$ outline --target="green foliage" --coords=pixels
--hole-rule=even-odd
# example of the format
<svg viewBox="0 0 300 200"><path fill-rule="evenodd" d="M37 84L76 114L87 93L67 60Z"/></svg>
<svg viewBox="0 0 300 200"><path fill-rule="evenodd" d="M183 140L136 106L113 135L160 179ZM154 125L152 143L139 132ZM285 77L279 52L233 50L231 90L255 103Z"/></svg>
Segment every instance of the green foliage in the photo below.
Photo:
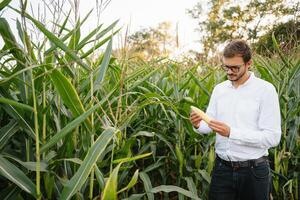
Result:
<svg viewBox="0 0 300 200"><path fill-rule="evenodd" d="M289 22L279 24L272 29L267 33L264 35L260 37L258 41L252 44L252 48L258 53L261 55L270 56L272 56L275 52L276 54L276 49L273 44L272 35L274 35L275 36L280 47L284 52L288 53L293 50L299 47L300 41L300 22L291 21L287 21Z"/></svg>
<svg viewBox="0 0 300 200"><path fill-rule="evenodd" d="M112 36L117 32L112 30L116 25L115 21L110 26L99 25L86 36L81 35L81 28L88 16L76 22L73 28L68 26L69 14L62 20L61 25L54 24L59 31L54 33L32 17L24 13L26 18L30 19L45 36L45 40L41 43L32 41L28 35L24 24L18 23L20 35L27 38L23 45L18 44L5 19L0 18L0 32L5 44L0 53L2 55L0 71L0 175L0 198L23 199L145 199L207 199L210 176L214 162L214 134L203 136L195 133L189 121L190 106L193 105L205 110L214 86L225 79L224 73L216 67L212 67L207 63L203 64L201 75L197 70L198 66L189 66L166 59L154 60L147 62L128 59L118 60L112 56ZM258 75L274 84L279 94L282 111L283 136L280 146L269 151L272 165L274 192L273 196L279 199L298 199L299 154L299 133L300 121L299 114L300 74L299 57L294 54L284 54L273 35L272 41L275 52L270 57L256 56L254 64ZM96 50L101 47L105 50L97 55Z"/></svg>
<svg viewBox="0 0 300 200"><path fill-rule="evenodd" d="M283 0L265 0L267 1L252 0L245 4L245 2L239 3L232 0L207 0L205 1L200 1L193 8L188 11L191 16L198 21L199 29L200 33L202 34L200 39L203 46L205 56L206 54L215 52L218 46L228 40L235 38L242 38L248 41L254 42L263 34L273 29L273 26L281 22L284 17L292 17L295 22L299 21L299 1L293 1L288 4ZM268 21L271 17L273 24Z"/></svg>

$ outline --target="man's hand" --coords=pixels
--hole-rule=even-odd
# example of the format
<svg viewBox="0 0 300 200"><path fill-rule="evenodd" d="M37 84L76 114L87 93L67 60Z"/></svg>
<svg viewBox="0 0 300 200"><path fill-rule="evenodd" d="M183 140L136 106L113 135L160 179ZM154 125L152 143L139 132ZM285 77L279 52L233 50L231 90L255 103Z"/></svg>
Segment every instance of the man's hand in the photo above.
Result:
<svg viewBox="0 0 300 200"><path fill-rule="evenodd" d="M191 111L190 116L190 120L192 124L194 127L194 128L198 129L200 125L200 121L203 119L197 114L195 113L197 112Z"/></svg>
<svg viewBox="0 0 300 200"><path fill-rule="evenodd" d="M230 133L230 127L227 125L225 123L214 120L211 120L209 124L208 125L210 128L219 134L225 137L229 137Z"/></svg>

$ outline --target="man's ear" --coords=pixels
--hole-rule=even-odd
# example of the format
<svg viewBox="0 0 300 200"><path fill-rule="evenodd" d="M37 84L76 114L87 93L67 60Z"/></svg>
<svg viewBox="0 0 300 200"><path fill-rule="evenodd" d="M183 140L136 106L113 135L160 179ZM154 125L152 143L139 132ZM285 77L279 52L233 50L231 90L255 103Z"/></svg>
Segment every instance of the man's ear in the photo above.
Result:
<svg viewBox="0 0 300 200"><path fill-rule="evenodd" d="M248 69L250 69L252 64L252 59L247 62Z"/></svg>
<svg viewBox="0 0 300 200"><path fill-rule="evenodd" d="M248 65L252 65L252 59L248 61Z"/></svg>

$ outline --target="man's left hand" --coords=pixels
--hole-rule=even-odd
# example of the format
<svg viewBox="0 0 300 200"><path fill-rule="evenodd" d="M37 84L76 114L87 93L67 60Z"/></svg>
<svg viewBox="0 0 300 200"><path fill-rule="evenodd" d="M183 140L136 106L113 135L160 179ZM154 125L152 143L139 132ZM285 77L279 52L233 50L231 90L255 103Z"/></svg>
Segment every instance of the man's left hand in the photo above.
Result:
<svg viewBox="0 0 300 200"><path fill-rule="evenodd" d="M225 123L214 120L213 121L212 119L208 125L210 128L219 134L225 137L229 137L230 133L230 127L226 124Z"/></svg>

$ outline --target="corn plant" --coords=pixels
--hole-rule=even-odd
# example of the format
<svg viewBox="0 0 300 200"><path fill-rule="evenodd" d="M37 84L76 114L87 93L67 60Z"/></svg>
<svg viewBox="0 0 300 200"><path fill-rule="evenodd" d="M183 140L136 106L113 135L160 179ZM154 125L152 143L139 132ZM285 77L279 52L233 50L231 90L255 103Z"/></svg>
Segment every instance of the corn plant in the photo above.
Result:
<svg viewBox="0 0 300 200"><path fill-rule="evenodd" d="M297 57L298 47L288 54L284 54L278 45L275 37L273 35L273 44L278 54L271 58L262 57L258 56L255 63L255 66L262 78L272 83L276 87L279 96L282 120L282 136L280 146L271 150L273 169L273 184L276 196L286 199L299 199L299 186L298 182L299 174L299 149L300 145L299 140L299 134L300 120L299 116L300 94L300 59Z"/></svg>
<svg viewBox="0 0 300 200"><path fill-rule="evenodd" d="M26 1L22 1L21 9L8 8L21 16L21 23L17 19L18 36L14 35L6 19L0 17L0 33L5 45L1 50L0 85L0 198L5 199L73 199L207 199L210 176L215 159L214 146L215 135L202 136L194 132L188 118L191 105L206 109L213 87L225 79L225 74L216 67L208 64L202 66L203 72L198 75L197 66L187 66L186 64L158 58L148 62L132 59L128 55L121 59L116 59L113 55L113 37L119 30L116 21L107 26L100 24L84 37L81 31L83 24L89 19L90 13L83 18L77 17L72 27L70 22L71 13L67 13L62 21L56 20L52 29L26 12ZM283 119L283 136L280 146L270 151L273 173L274 197L280 199L285 198L298 199L299 117L299 58L285 55L277 48L279 57L268 58L256 56L255 65L258 75L274 84L279 92ZM26 27L29 22L45 37L42 41L33 41ZM8 5L10 1L2 1L0 8ZM21 42L17 42L17 36Z"/></svg>

